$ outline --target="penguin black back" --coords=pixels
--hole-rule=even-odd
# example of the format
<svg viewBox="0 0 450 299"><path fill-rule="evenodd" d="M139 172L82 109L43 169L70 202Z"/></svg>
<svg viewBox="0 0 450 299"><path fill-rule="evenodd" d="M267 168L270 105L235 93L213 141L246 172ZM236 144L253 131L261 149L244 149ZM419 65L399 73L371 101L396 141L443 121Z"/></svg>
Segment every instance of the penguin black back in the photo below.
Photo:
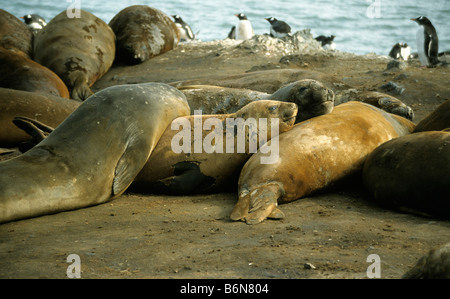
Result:
<svg viewBox="0 0 450 299"><path fill-rule="evenodd" d="M428 60L429 65L434 66L439 63L438 57L438 53L439 43L438 36L435 28L427 17L423 16L419 16L421 17L410 19L416 22L421 26L423 26L424 41L423 45L418 44L418 48L423 47Z"/></svg>

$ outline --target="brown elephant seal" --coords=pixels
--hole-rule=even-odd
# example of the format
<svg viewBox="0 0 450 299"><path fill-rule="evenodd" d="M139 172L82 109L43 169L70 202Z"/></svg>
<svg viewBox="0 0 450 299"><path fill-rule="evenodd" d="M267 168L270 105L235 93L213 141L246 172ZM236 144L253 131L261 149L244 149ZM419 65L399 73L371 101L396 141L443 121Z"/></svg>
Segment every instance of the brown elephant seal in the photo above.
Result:
<svg viewBox="0 0 450 299"><path fill-rule="evenodd" d="M13 122L14 118L19 116L26 117L39 121L51 127L56 127L74 111L78 108L81 102L54 96L31 92L2 88L0 88L0 147L15 147L27 140L31 137L15 126Z"/></svg>
<svg viewBox="0 0 450 299"><path fill-rule="evenodd" d="M47 94L68 98L70 97L68 89L62 80L52 71L27 57L21 52L15 52L3 49L0 48L0 87Z"/></svg>
<svg viewBox="0 0 450 299"><path fill-rule="evenodd" d="M109 23L117 38L117 58L122 61L126 62L141 63L153 57L166 52L176 47L180 39L177 27L170 17L160 10L144 5L134 5L121 10L118 14L113 17Z"/></svg>
<svg viewBox="0 0 450 299"><path fill-rule="evenodd" d="M431 250L426 254L420 258L414 266L401 277L404 279L450 279L450 242L440 247Z"/></svg>
<svg viewBox="0 0 450 299"><path fill-rule="evenodd" d="M110 69L115 57L115 37L114 33L106 23L89 12L81 10L81 17L69 18L65 10L52 19L34 38L34 60L52 70L65 82L71 93L71 97L74 99L84 100L93 93L89 88Z"/></svg>
<svg viewBox="0 0 450 299"><path fill-rule="evenodd" d="M332 113L314 118L297 124L289 131L279 136L279 160L273 164L262 164L258 161L265 155L263 152L264 146L247 161L240 174L238 191L239 199L232 212L231 220L244 220L249 224L259 223L268 217L273 218L282 218L283 214L277 207L277 203L286 203L309 195L361 170L365 159L378 145L391 139L410 133L414 129L414 124L405 118L390 114L368 104L357 102L349 102L335 107Z"/></svg>
<svg viewBox="0 0 450 299"><path fill-rule="evenodd" d="M370 104L387 112L401 116L413 121L414 116L414 112L412 108L408 106L400 100L390 95L378 92L364 91L359 91L355 89L350 89L348 90L336 92L335 106L349 101L360 101L364 103Z"/></svg>
<svg viewBox="0 0 450 299"><path fill-rule="evenodd" d="M145 166L136 178L132 186L133 190L149 193L182 194L205 193L222 191L231 187L236 189L239 172L247 159L256 151L260 144L292 128L297 112L297 104L266 100L260 100L248 104L233 114L205 115L197 115L178 118L173 122L171 127L167 128ZM179 148L179 143L183 143L183 148ZM271 123L276 119L277 123ZM263 118L265 123L260 122ZM180 135L183 139L179 140Z"/></svg>
<svg viewBox="0 0 450 299"><path fill-rule="evenodd" d="M416 133L389 141L377 148L370 155L365 163L363 173L363 182L375 202L387 208L423 213L433 216L450 219L450 201L449 197L450 187L450 132L438 131Z"/></svg>
<svg viewBox="0 0 450 299"><path fill-rule="evenodd" d="M100 204L118 196L124 192L144 165L165 129L175 118L189 114L189 108L183 93L165 84L148 83L143 84L114 86L103 90L90 97L45 139L35 147L21 156L0 163L0 222L5 222Z"/></svg>
<svg viewBox="0 0 450 299"><path fill-rule="evenodd" d="M326 114L331 112L334 106L334 93L320 82L315 80L304 79L285 85L272 94L246 89L221 87L204 85L184 86L179 88L186 96L191 108L191 115L196 110L200 110L205 114L226 114L233 113L249 103L260 100L268 100L288 102L294 102L298 107L298 111L296 122L299 122L317 116Z"/></svg>
<svg viewBox="0 0 450 299"><path fill-rule="evenodd" d="M421 121L418 123L414 132L433 131L440 131L445 129L450 128L450 101L448 100L443 103L439 105L436 109Z"/></svg>
<svg viewBox="0 0 450 299"><path fill-rule="evenodd" d="M2 48L16 52L22 52L28 57L32 57L32 51L33 35L31 30L21 21L16 17L8 12L0 8L0 48Z"/></svg>

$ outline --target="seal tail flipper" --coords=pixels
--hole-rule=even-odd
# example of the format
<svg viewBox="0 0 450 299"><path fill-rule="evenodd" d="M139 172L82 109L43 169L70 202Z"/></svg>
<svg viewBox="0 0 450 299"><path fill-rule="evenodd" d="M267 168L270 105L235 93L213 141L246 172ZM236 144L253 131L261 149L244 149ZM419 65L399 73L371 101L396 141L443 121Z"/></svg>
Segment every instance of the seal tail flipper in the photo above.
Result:
<svg viewBox="0 0 450 299"><path fill-rule="evenodd" d="M231 220L244 220L248 224L256 224L261 222L268 218L276 219L280 219L284 217L284 214L277 208L278 204L278 200L283 194L282 190L278 184L266 184L250 192L244 192L240 197L231 214Z"/></svg>
<svg viewBox="0 0 450 299"><path fill-rule="evenodd" d="M71 92L71 98L75 100L79 100L83 101L93 94L87 82L87 80L81 79L77 79L75 83Z"/></svg>
<svg viewBox="0 0 450 299"><path fill-rule="evenodd" d="M26 117L14 117L13 122L16 126L24 131L31 136L31 139L23 143L19 147L19 151L23 153L27 151L36 145L47 137L55 129L42 123L36 120Z"/></svg>

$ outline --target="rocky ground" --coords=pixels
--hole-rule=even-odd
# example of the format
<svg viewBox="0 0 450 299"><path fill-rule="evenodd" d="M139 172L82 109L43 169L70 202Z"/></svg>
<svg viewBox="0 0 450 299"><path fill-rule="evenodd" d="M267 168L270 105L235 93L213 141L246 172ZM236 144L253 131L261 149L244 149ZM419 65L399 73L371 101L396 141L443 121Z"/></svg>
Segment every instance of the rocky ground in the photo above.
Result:
<svg viewBox="0 0 450 299"><path fill-rule="evenodd" d="M254 226L229 221L229 215L237 199L236 192L219 194L188 196L164 196L127 193L114 201L93 207L4 224L0 225L0 278L67 278L66 270L73 262L65 260L71 253L80 256L81 278L367 278L367 269L374 262L366 260L371 253L380 256L381 278L399 278L427 251L450 241L450 222L426 217L386 210L374 205L356 177L345 186L339 185L315 195L281 206L286 218L278 221L269 220ZM181 44L176 49L136 66L115 65L93 88L95 92L112 85L155 81L169 83L175 86L190 84L209 84L253 89L271 93L284 84L304 78L318 79L336 92L350 89L385 92L396 97L414 109L416 122L421 120L439 105L450 98L450 67L421 68L415 60L387 70L388 58L372 55L359 56L337 51L325 51L308 39L307 31L297 35L288 43L262 36L240 43L232 40ZM400 94L394 90L386 90L382 87L390 81L404 89Z"/></svg>

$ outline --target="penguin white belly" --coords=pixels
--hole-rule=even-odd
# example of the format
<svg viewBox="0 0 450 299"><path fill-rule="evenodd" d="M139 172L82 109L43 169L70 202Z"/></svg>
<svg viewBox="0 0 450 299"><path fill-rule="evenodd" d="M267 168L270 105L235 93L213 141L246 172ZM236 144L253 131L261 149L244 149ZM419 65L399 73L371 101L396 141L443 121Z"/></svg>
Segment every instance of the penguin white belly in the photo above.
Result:
<svg viewBox="0 0 450 299"><path fill-rule="evenodd" d="M410 54L411 56L411 51L409 46L405 47L402 47L400 52L402 53L400 54L404 61L409 60Z"/></svg>
<svg viewBox="0 0 450 299"><path fill-rule="evenodd" d="M425 41L424 30L422 26L420 26L420 27L416 34L417 48L418 52L418 56L422 66L427 66L428 64L428 60L427 56L425 52L425 47L424 45Z"/></svg>
<svg viewBox="0 0 450 299"><path fill-rule="evenodd" d="M236 39L239 40L244 40L249 39L253 37L253 29L251 24L250 21L246 20L240 20L238 23L236 30Z"/></svg>
<svg viewBox="0 0 450 299"><path fill-rule="evenodd" d="M270 31L272 36L276 38L283 38L289 34L286 33L281 33L274 30L273 29L271 26Z"/></svg>
<svg viewBox="0 0 450 299"><path fill-rule="evenodd" d="M180 40L188 40L188 37L185 30L184 29L181 25L182 24L176 23L175 23L177 27L178 31L180 35Z"/></svg>
<svg viewBox="0 0 450 299"><path fill-rule="evenodd" d="M335 50L336 46L334 42L331 42L331 43L324 45L323 48L325 50Z"/></svg>

